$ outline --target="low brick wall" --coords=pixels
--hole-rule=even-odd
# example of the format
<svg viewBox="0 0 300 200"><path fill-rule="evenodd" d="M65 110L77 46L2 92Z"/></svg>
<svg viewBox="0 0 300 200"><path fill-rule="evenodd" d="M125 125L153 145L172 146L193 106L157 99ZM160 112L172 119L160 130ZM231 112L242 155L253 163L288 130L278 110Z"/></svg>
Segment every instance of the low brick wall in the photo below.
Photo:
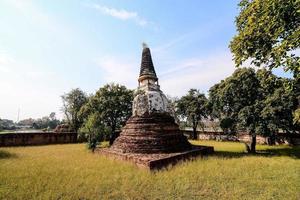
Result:
<svg viewBox="0 0 300 200"><path fill-rule="evenodd" d="M259 144L268 144L268 138L266 137L262 137L264 136L257 135L256 138L256 143ZM242 134L238 136L238 140L242 142L250 142L252 138L251 139L250 135L246 134Z"/></svg>
<svg viewBox="0 0 300 200"><path fill-rule="evenodd" d="M0 147L11 146L17 146L38 145L55 144L72 143L76 143L77 141L77 133L71 132L60 133L50 132L31 132L29 133L14 133L0 134Z"/></svg>
<svg viewBox="0 0 300 200"><path fill-rule="evenodd" d="M300 134L292 134L282 133L278 133L276 136L276 140L275 138L276 143L284 143L294 145L300 145Z"/></svg>
<svg viewBox="0 0 300 200"><path fill-rule="evenodd" d="M226 135L222 133L224 132L207 132L197 131L199 140L207 140L228 141L234 141L245 142L249 142L251 141L251 137L247 134L245 133L241 133L236 136L232 135ZM296 145L300 145L300 134L295 134L279 133L275 135L275 144L285 144ZM257 135L256 139L258 144L268 144L268 142L269 138L258 135ZM193 133L194 132L187 130L182 130L182 132L190 139Z"/></svg>

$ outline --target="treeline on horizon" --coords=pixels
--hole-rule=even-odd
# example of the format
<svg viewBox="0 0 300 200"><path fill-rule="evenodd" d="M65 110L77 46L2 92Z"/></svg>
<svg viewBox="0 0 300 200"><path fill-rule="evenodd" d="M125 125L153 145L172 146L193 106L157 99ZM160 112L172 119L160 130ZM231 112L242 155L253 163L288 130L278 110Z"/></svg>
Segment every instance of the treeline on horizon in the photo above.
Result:
<svg viewBox="0 0 300 200"><path fill-rule="evenodd" d="M0 131L6 131L25 130L32 129L46 131L50 131L54 129L59 125L67 122L64 121L66 120L60 120L56 118L56 113L54 112L52 112L48 115L50 116L43 116L45 117L35 119L31 118L23 119L19 121L15 122L13 120L5 119L1 119L0 117Z"/></svg>
<svg viewBox="0 0 300 200"><path fill-rule="evenodd" d="M256 141L256 134L267 136L273 139L277 132L282 131L288 133L299 134L299 121L294 114L299 105L297 93L300 89L298 84L295 83L295 79L285 78L274 75L271 71L266 69L238 68L232 75L209 88L208 97L196 89L190 89L187 94L179 98L169 98L170 108L171 113L179 124L193 128L193 139L197 139L197 135L196 130L203 127L203 121L210 121L214 123L214 126L220 127L226 134L236 134L240 131L248 132ZM117 136L115 130L120 130L132 113L132 101L135 95L134 91L128 89L124 86L112 83L102 87L94 94L88 95L78 88L70 91L62 96L63 102L63 109L67 122L73 130L79 132L80 137L86 138L93 147L102 140L110 140L111 144Z"/></svg>

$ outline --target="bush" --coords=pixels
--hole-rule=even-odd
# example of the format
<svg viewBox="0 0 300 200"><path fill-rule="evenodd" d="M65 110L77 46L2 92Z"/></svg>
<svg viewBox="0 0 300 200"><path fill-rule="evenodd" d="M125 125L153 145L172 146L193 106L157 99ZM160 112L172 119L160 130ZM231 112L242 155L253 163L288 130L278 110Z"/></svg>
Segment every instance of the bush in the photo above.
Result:
<svg viewBox="0 0 300 200"><path fill-rule="evenodd" d="M87 147L93 151L97 146L99 142L104 141L108 138L109 134L109 130L105 125L101 119L101 117L96 113L94 113L90 115L89 116L82 126L79 130L79 138L87 140L88 144Z"/></svg>

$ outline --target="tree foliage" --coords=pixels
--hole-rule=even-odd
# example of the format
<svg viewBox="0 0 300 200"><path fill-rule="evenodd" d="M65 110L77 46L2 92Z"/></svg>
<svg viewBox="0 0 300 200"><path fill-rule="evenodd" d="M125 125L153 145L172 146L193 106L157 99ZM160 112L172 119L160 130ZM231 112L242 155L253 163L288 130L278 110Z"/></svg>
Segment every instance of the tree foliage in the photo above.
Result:
<svg viewBox="0 0 300 200"><path fill-rule="evenodd" d="M206 118L207 118L208 114L207 103L207 99L204 94L200 93L198 90L194 89L190 89L187 95L184 96L180 98L177 102L177 112L182 119L186 118L187 121L192 125L193 131L193 139L197 139L198 136L196 130L199 123L201 119Z"/></svg>
<svg viewBox="0 0 300 200"><path fill-rule="evenodd" d="M74 89L73 89L69 92L61 96L62 97L63 105L62 110L64 113L68 123L71 127L73 129L77 132L83 122L83 118L79 115L79 112L82 106L87 102L88 98L85 92L84 92L78 88Z"/></svg>
<svg viewBox="0 0 300 200"><path fill-rule="evenodd" d="M88 148L94 150L99 142L99 141L103 141L107 139L108 138L109 130L105 125L103 121L100 116L96 113L91 113L85 121L79 131L82 135L83 133L83 137L87 139L88 143Z"/></svg>
<svg viewBox="0 0 300 200"><path fill-rule="evenodd" d="M230 44L230 48L234 56L234 60L237 66L239 66L245 61L249 59L257 66L266 65L271 69L273 68L282 67L286 70L291 70L299 79L300 63L299 52L297 56L295 50L299 49L300 45L300 0L241 0L239 5L240 9L240 13L236 18L237 35L233 39Z"/></svg>
<svg viewBox="0 0 300 200"><path fill-rule="evenodd" d="M13 120L3 119L0 118L0 131L3 130L13 130L17 127L15 127L15 122L14 124Z"/></svg>
<svg viewBox="0 0 300 200"><path fill-rule="evenodd" d="M234 133L235 130L233 129L234 125L234 120L229 117L224 117L226 118L222 118L220 122L220 127L223 131L226 134L230 134Z"/></svg>
<svg viewBox="0 0 300 200"><path fill-rule="evenodd" d="M259 83L255 75L255 71L253 69L244 68L238 69L229 77L217 84L211 87L209 91L209 101L211 105L212 115L218 117L224 126L223 129L226 129L230 131L230 133L235 133L239 111L245 107L253 105L258 97L257 96L257 90Z"/></svg>
<svg viewBox="0 0 300 200"><path fill-rule="evenodd" d="M50 116L45 116L41 118L33 119L34 118L29 118L21 120L17 123L17 125L22 126L27 126L31 128L38 129L45 129L43 130L55 129L57 125L58 125L62 122L56 118L56 113L54 112L52 112L48 115Z"/></svg>
<svg viewBox="0 0 300 200"><path fill-rule="evenodd" d="M256 72L253 68L239 68L229 77L209 89L209 99L213 114L221 120L221 127L223 122L224 122L226 126L225 128L229 128L233 133L237 129L241 130L245 129L252 137L251 147L249 147L250 151L255 152L255 143L257 134L261 134L267 136L271 136L280 129L284 130L287 132L295 132L299 128L293 124L293 118L292 113L297 107L297 97L292 89L287 91L285 85L290 83L292 80L275 76L272 72L265 69L261 69ZM225 123L229 121L231 123Z"/></svg>
<svg viewBox="0 0 300 200"><path fill-rule="evenodd" d="M106 127L105 128L105 135L109 129L110 143L111 145L116 137L115 131L120 128L125 124L126 120L130 117L132 113L132 109L133 91L128 89L124 86L117 84L107 84L98 90L95 95L91 97L87 103L82 108L80 112L80 116L86 119L84 123L84 127L95 127L90 130L94 130L94 132L104 130L102 127ZM97 126L99 126L101 130L96 129Z"/></svg>

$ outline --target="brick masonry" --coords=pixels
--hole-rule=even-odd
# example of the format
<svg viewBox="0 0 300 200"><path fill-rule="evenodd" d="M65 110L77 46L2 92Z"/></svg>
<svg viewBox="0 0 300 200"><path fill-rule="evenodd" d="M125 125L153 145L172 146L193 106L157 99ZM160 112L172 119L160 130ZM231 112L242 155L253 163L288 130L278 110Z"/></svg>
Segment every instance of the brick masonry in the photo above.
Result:
<svg viewBox="0 0 300 200"><path fill-rule="evenodd" d="M14 133L0 134L0 147L13 146L21 146L36 145L57 144L72 143L76 143L77 141L77 133L73 132L58 133L52 132L32 132L30 133Z"/></svg>
<svg viewBox="0 0 300 200"><path fill-rule="evenodd" d="M222 132L216 132L208 131L204 132L200 131L197 131L199 140L209 140L228 141L245 142L249 142L251 141L251 137L246 133L240 133L235 136L236 135L227 135ZM275 144L283 144L296 145L300 145L300 134L276 133L278 134L275 134ZM270 138L259 135L257 135L257 143L260 144L268 144L268 139ZM189 138L191 138L192 132L193 131L186 130L182 130L182 133L188 137Z"/></svg>
<svg viewBox="0 0 300 200"><path fill-rule="evenodd" d="M173 117L172 117L167 113L152 113L151 115L137 116L132 116L127 122L119 136L114 142L110 149L123 153L144 153L148 154L155 153L171 153L189 150L191 146L187 139L180 131L178 126L175 122Z"/></svg>
<svg viewBox="0 0 300 200"><path fill-rule="evenodd" d="M143 168L149 170L157 170L173 165L177 164L179 162L187 160L193 159L200 156L205 156L214 152L214 148L213 147L205 146L192 146L189 150L181 151L182 152L166 153L152 153L148 154L142 153L124 153L116 151L110 148L99 148L95 151L102 155L119 160L127 161L133 163L140 168Z"/></svg>

